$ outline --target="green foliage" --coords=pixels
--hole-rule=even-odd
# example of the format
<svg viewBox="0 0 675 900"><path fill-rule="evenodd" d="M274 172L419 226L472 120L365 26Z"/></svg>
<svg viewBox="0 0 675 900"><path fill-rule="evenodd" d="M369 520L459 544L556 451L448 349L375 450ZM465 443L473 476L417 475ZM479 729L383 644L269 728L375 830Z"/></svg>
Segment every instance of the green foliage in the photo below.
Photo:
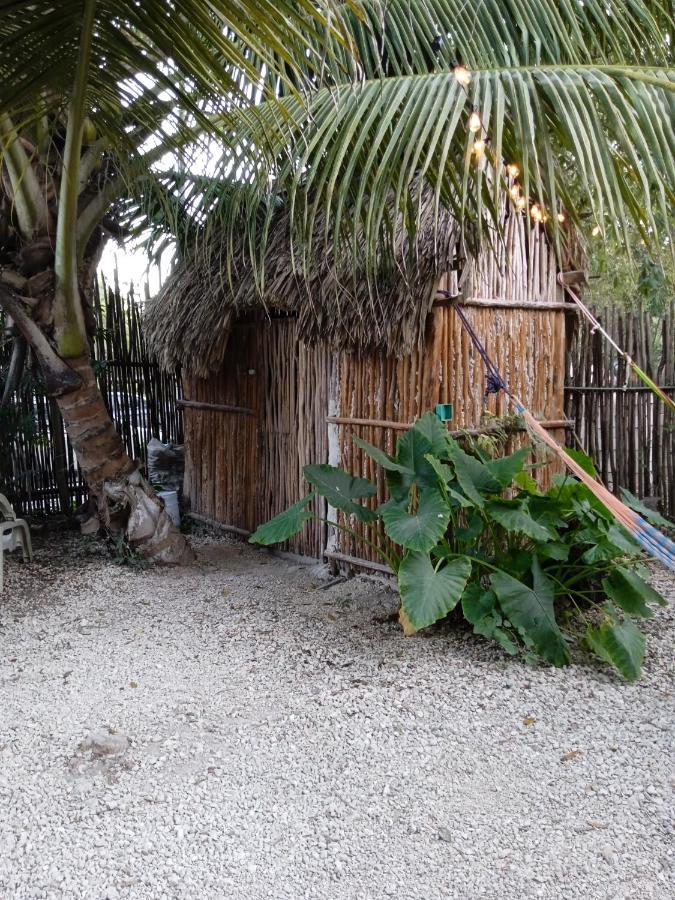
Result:
<svg viewBox="0 0 675 900"><path fill-rule="evenodd" d="M662 528L668 530L673 528L673 524L656 511L649 508L630 492L626 488L621 488L621 495L624 503L635 511L651 524L658 528Z"/></svg>
<svg viewBox="0 0 675 900"><path fill-rule="evenodd" d="M627 618L622 621L617 621L610 607L607 620L597 627L589 626L586 633L586 641L593 651L601 658L616 668L627 681L635 681L639 678L645 651L645 637L631 618Z"/></svg>
<svg viewBox="0 0 675 900"><path fill-rule="evenodd" d="M314 486L317 492L326 498L330 505L347 513L355 515L360 521L365 522L374 520L376 515L373 511L359 504L353 503L355 499L371 497L376 494L376 486L366 479L350 475L342 470L327 464L306 465L303 470L307 481Z"/></svg>
<svg viewBox="0 0 675 900"><path fill-rule="evenodd" d="M527 469L530 447L501 458L490 458L485 445L462 447L447 432L433 413L427 413L398 439L394 457L357 438L356 442L384 469L391 498L372 513L396 548L388 550L370 542L397 574L401 598L401 621L407 634L434 624L458 606L476 634L495 641L511 656L518 653L562 667L570 662L571 648L583 639L593 652L630 681L639 677L646 642L635 621L651 615L650 606L665 602L640 576L641 549L587 488L571 476L558 476L549 492L540 492ZM375 495L374 484L329 466L307 466L306 479L333 505L362 522L367 511L353 500ZM261 544L286 539L310 517L306 499L258 529L250 540ZM591 459L575 453L575 458L589 472L593 471ZM340 521L332 524L359 537L349 526Z"/></svg>
<svg viewBox="0 0 675 900"><path fill-rule="evenodd" d="M297 534L305 522L313 518L313 513L307 508L316 493L312 492L267 522L260 526L250 538L251 542L266 546L285 541Z"/></svg>
<svg viewBox="0 0 675 900"><path fill-rule="evenodd" d="M406 501L391 500L380 507L378 513L382 516L388 536L397 543L412 551L429 552L444 535L450 521L450 509L438 489L427 489L421 493L419 503L414 513L410 513Z"/></svg>
<svg viewBox="0 0 675 900"><path fill-rule="evenodd" d="M433 565L429 554L408 551L404 557L399 569L399 583L403 610L407 620L415 631L430 625L446 616L459 603L471 572L471 561L465 557L457 557L441 567Z"/></svg>
<svg viewBox="0 0 675 900"><path fill-rule="evenodd" d="M536 556L532 560L532 587L503 571L493 573L490 577L490 583L502 611L527 642L531 642L541 657L556 666L568 665L569 659L569 652L563 635L556 621L554 608L555 590L554 584L543 572Z"/></svg>

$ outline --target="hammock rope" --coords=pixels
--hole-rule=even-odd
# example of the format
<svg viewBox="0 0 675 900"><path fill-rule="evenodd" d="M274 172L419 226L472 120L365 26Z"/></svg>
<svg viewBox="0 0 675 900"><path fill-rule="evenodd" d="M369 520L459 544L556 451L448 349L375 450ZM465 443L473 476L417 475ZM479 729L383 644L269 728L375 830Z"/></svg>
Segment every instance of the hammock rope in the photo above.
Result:
<svg viewBox="0 0 675 900"><path fill-rule="evenodd" d="M640 380L675 413L675 400L667 395L634 361L627 352L620 347L574 291L565 282L565 273L558 273L558 283L562 286L583 315L591 325L591 334L598 330L611 346L615 349L617 353Z"/></svg>
<svg viewBox="0 0 675 900"><path fill-rule="evenodd" d="M529 433L543 442L567 467L579 480L583 482L617 520L635 539L645 551L675 572L675 544L671 540L624 503L584 470L551 436L535 418L520 399L514 395L492 361L463 310L455 301L453 306L474 347L486 366L488 380L486 394L503 391L514 405L516 413L522 417ZM451 300L457 300L456 296L439 289L438 293Z"/></svg>

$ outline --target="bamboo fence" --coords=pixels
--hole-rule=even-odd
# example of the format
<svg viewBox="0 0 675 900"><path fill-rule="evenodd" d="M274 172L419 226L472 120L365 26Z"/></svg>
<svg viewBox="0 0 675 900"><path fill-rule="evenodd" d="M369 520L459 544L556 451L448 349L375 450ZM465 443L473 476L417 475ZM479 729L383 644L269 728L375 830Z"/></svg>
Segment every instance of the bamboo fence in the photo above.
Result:
<svg viewBox="0 0 675 900"><path fill-rule="evenodd" d="M180 397L180 378L163 372L149 359L145 349L141 326L143 303L132 288L126 295L121 294L116 274L111 285L102 280L95 288L93 303L97 326L92 342L92 358L105 403L130 455L144 465L147 442L154 436L165 442L183 443L182 413L176 402ZM57 404L45 396L38 381L30 377L12 399L7 412L14 424L10 431L9 422L2 440L1 491L9 496L16 509L31 515L46 515L57 512L68 513L86 498L86 487L67 439Z"/></svg>
<svg viewBox="0 0 675 900"><path fill-rule="evenodd" d="M675 518L675 415L645 386L630 373L625 362L598 331L594 333L584 319L576 331L569 350L567 365L566 410L583 449L593 458L603 482L616 494L622 486L655 505L668 517ZM593 313L618 344L669 396L675 396L675 299L661 316L656 317L645 311L623 311L610 307L594 308Z"/></svg>

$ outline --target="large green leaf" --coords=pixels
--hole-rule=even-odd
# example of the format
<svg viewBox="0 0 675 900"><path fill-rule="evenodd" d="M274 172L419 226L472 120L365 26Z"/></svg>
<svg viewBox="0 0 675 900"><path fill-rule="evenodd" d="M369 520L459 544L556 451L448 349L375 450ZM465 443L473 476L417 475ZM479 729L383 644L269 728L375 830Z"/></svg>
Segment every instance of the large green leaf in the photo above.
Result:
<svg viewBox="0 0 675 900"><path fill-rule="evenodd" d="M351 437L355 444L362 449L384 469L391 472L395 472L404 473L410 477L414 474L412 470L400 464L382 450L365 440L355 435Z"/></svg>
<svg viewBox="0 0 675 900"><path fill-rule="evenodd" d="M470 574L472 565L468 558L462 557L452 560L436 572L429 555L408 550L401 563L398 574L403 611L413 628L417 630L428 626L447 615L459 602Z"/></svg>
<svg viewBox="0 0 675 900"><path fill-rule="evenodd" d="M537 496L541 494L537 483L528 471L524 471L517 474L514 478L515 484L524 492L533 496Z"/></svg>
<svg viewBox="0 0 675 900"><path fill-rule="evenodd" d="M387 472L387 481L391 492L394 499L405 499L414 481L420 488L436 488L438 483L438 476L426 458L427 454L431 453L431 443L424 433L411 427L397 442L396 461L401 468L400 472Z"/></svg>
<svg viewBox="0 0 675 900"><path fill-rule="evenodd" d="M325 497L330 505L347 513L355 515L360 521L365 522L373 521L376 517L374 511L353 502L355 499L371 497L375 495L377 491L376 486L367 479L351 475L340 469L328 464L314 464L305 466L303 470L306 480L313 485L318 493Z"/></svg>
<svg viewBox="0 0 675 900"><path fill-rule="evenodd" d="M479 584L474 581L467 585L462 595L461 601L464 618L473 625L486 617L495 610L496 598L494 592L490 590L486 591Z"/></svg>
<svg viewBox="0 0 675 900"><path fill-rule="evenodd" d="M408 502L390 501L382 505L378 510L382 517L387 535L394 541L407 549L422 552L429 552L443 536L447 529L450 517L450 509L440 492L434 489L424 489L421 494L417 510L412 516L408 511Z"/></svg>
<svg viewBox="0 0 675 900"><path fill-rule="evenodd" d="M449 444L449 437L447 428L440 420L434 412L427 412L413 424L413 429L425 437L429 443L431 453L440 459L446 458Z"/></svg>
<svg viewBox="0 0 675 900"><path fill-rule="evenodd" d="M656 591L637 574L625 568L616 568L611 573L602 583L605 593L628 614L647 618L651 617L652 613L647 604L665 605L665 601L660 594Z"/></svg>
<svg viewBox="0 0 675 900"><path fill-rule="evenodd" d="M282 542L292 537L300 531L306 521L314 518L313 513L307 508L311 500L315 497L316 493L312 492L267 522L259 526L249 538L249 542L264 545L269 545Z"/></svg>
<svg viewBox="0 0 675 900"><path fill-rule="evenodd" d="M597 470L591 457L579 450L567 447L565 449L565 453L573 459L585 472L595 478L598 476Z"/></svg>
<svg viewBox="0 0 675 900"><path fill-rule="evenodd" d="M536 550L540 558L557 560L558 561L566 561L569 557L571 548L569 544L564 543L560 541L551 541L544 543L540 543Z"/></svg>
<svg viewBox="0 0 675 900"><path fill-rule="evenodd" d="M653 526L669 529L675 528L675 524L662 516L658 511L652 510L625 488L620 488L621 495L624 502Z"/></svg>
<svg viewBox="0 0 675 900"><path fill-rule="evenodd" d="M485 591L474 582L467 585L462 596L462 609L464 616L473 626L474 633L496 641L510 655L516 655L518 648L510 634L502 626L503 620L496 607L496 596L492 590Z"/></svg>
<svg viewBox="0 0 675 900"><path fill-rule="evenodd" d="M563 516L563 508L557 500L550 493L545 495L530 495L526 497L521 497L521 501L530 514L532 518L540 524L556 530L560 529L565 531L568 527L568 523Z"/></svg>
<svg viewBox="0 0 675 900"><path fill-rule="evenodd" d="M427 453L425 458L436 474L438 479L437 484L444 496L448 496L452 491L449 487L449 483L454 480L454 470L431 453ZM461 498L462 501L466 498Z"/></svg>
<svg viewBox="0 0 675 900"><path fill-rule="evenodd" d="M506 530L523 534L537 541L544 542L553 540L558 536L555 532L534 520L524 505L517 501L501 500L497 501L489 501L485 506L486 513Z"/></svg>
<svg viewBox="0 0 675 900"><path fill-rule="evenodd" d="M503 488L510 486L516 477L524 471L524 466L525 462L532 452L532 447L524 447L519 449L512 454L501 458L486 461L485 466Z"/></svg>
<svg viewBox="0 0 675 900"><path fill-rule="evenodd" d="M500 493L502 488L500 483L492 474L485 464L465 452L455 441L450 441L449 446L449 456L454 466L456 478L462 490L475 505L482 507L485 503L483 493Z"/></svg>
<svg viewBox="0 0 675 900"><path fill-rule="evenodd" d="M626 618L622 623L607 621L599 626L589 626L585 634L585 638L589 646L600 658L614 666L627 681L635 681L640 677L646 642L645 637L630 618Z"/></svg>
<svg viewBox="0 0 675 900"><path fill-rule="evenodd" d="M490 582L504 615L520 631L529 638L537 651L544 659L556 666L563 666L569 664L569 651L565 640L556 622L554 607L554 588L552 582L545 576L536 557L532 563L533 588L503 572L494 573L490 577Z"/></svg>
<svg viewBox="0 0 675 900"><path fill-rule="evenodd" d="M594 564L599 561L610 560L620 556L637 556L640 552L639 546L630 533L625 529L613 522L608 524L604 523L595 529L586 529L578 534L581 540L592 543L591 547L583 553L582 559L589 564ZM591 536L594 530L598 532L595 540Z"/></svg>

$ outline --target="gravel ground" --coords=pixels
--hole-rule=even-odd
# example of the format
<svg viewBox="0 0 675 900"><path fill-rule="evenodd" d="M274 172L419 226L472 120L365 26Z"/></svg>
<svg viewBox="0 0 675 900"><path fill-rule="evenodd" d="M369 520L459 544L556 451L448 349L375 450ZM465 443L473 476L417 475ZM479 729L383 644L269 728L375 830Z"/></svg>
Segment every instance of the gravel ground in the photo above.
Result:
<svg viewBox="0 0 675 900"><path fill-rule="evenodd" d="M7 562L5 592L0 601L0 899L31 898L200 898L403 898L585 898L671 898L675 893L672 863L673 607L651 620L647 668L641 683L629 686L584 658L566 671L527 668L462 629L437 628L429 636L404 639L389 614L397 607L393 592L363 577L326 588L315 572L237 543L201 538L196 566L181 570L144 570L116 565L92 542L66 535L39 551L35 563ZM673 600L675 585L662 572L654 578Z"/></svg>

